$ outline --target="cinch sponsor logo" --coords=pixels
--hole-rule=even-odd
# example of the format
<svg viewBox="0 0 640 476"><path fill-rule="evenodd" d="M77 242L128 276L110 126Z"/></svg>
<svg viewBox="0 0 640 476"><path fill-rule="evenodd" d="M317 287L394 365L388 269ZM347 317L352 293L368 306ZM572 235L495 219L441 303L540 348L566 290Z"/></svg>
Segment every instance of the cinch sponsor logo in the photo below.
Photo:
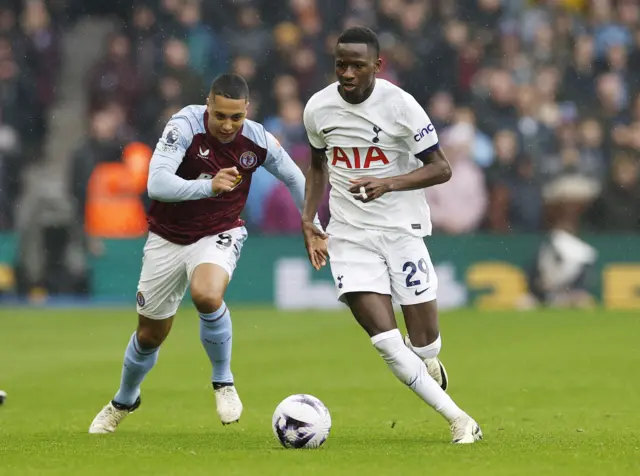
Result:
<svg viewBox="0 0 640 476"><path fill-rule="evenodd" d="M433 124L429 124L428 126L417 131L417 133L414 137L414 141L418 142L424 137L435 130Z"/></svg>

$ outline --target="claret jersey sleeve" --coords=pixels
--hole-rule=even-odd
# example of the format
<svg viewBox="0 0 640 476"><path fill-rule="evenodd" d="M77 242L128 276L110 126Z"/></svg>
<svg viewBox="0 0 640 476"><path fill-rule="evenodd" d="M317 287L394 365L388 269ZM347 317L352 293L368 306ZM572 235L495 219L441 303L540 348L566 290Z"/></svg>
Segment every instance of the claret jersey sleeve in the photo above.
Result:
<svg viewBox="0 0 640 476"><path fill-rule="evenodd" d="M174 117L167 124L157 144L150 163L147 186L149 197L154 200L165 202L175 202L197 200L213 196L211 179L185 180L175 174L183 160L193 138L193 133L188 120L182 117Z"/></svg>

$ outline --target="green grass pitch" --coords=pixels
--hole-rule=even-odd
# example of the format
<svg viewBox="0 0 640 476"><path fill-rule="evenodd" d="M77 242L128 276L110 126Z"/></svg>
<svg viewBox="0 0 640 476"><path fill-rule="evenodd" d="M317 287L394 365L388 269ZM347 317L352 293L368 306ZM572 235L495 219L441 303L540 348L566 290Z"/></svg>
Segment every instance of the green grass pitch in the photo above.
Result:
<svg viewBox="0 0 640 476"><path fill-rule="evenodd" d="M635 313L546 311L526 313L462 311L442 314L443 344L442 361L447 365L453 398L476 418L485 432L485 440L473 446L451 446L447 424L393 377L348 313L295 313L233 308L234 330L233 370L245 411L239 424L223 428L216 416L208 361L199 341L197 319L193 311L183 309L153 371L143 386L143 405L113 435L87 435L89 422L117 390L124 348L135 324L134 313L122 310L12 310L0 308L0 388L8 392L8 400L0 409L0 475L280 475L290 473L309 475L556 475L640 475L640 318ZM332 413L333 427L329 439L320 450L284 450L272 435L271 414L282 398L294 393L310 393L324 401Z"/></svg>

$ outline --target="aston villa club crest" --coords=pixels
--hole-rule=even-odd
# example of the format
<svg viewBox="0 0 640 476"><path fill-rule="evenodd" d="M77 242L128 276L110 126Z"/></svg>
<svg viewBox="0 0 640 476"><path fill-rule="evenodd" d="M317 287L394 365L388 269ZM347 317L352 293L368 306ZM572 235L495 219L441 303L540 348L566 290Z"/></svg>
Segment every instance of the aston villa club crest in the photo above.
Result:
<svg viewBox="0 0 640 476"><path fill-rule="evenodd" d="M246 151L240 156L239 161L240 165L244 168L248 169L252 168L256 166L258 160L256 155L254 152L250 151Z"/></svg>

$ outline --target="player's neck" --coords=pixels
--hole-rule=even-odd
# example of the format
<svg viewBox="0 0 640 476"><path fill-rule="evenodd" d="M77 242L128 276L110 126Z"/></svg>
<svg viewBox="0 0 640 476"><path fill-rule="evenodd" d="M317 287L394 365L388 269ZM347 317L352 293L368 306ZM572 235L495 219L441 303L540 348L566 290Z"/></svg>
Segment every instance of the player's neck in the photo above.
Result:
<svg viewBox="0 0 640 476"><path fill-rule="evenodd" d="M372 83L363 93L362 96L355 98L347 96L340 85L338 89L340 95L347 103L355 105L360 104L366 101L372 94L374 90L376 83L375 77Z"/></svg>

